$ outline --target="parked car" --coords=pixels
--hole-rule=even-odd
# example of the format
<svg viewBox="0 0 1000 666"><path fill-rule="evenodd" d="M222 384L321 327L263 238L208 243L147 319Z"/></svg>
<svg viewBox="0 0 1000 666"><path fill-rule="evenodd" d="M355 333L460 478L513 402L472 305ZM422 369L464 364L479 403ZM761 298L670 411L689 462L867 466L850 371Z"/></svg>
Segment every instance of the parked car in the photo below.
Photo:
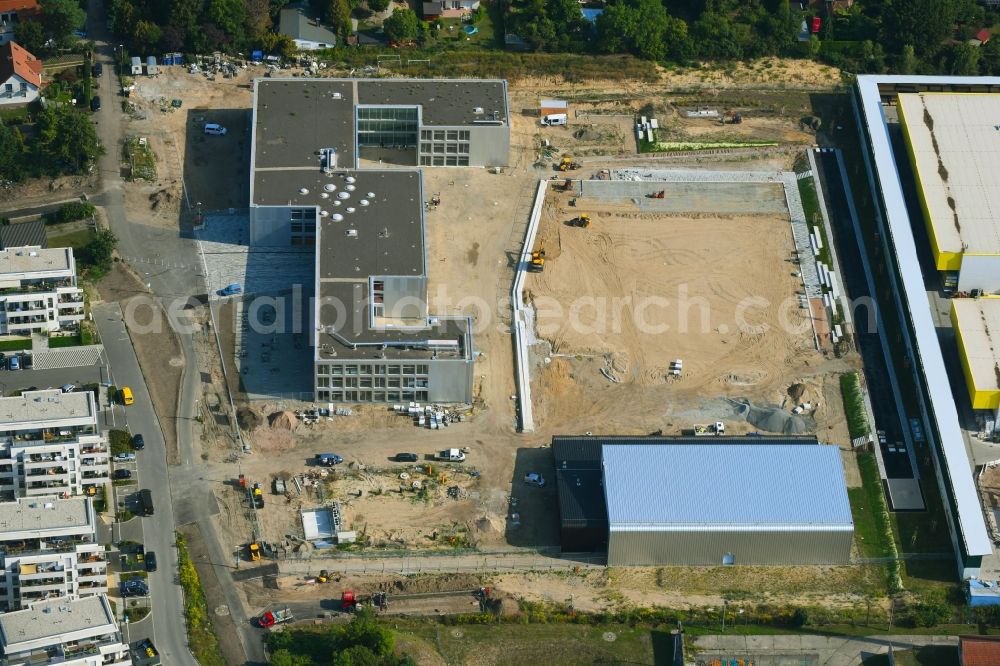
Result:
<svg viewBox="0 0 1000 666"><path fill-rule="evenodd" d="M339 455L332 453L322 453L320 454L316 454L316 464L318 465L331 467L335 465L343 463L343 458Z"/></svg>
<svg viewBox="0 0 1000 666"><path fill-rule="evenodd" d="M119 480L124 479L130 479L132 475L131 471L127 469L116 469L114 472L114 478Z"/></svg>
<svg viewBox="0 0 1000 666"><path fill-rule="evenodd" d="M410 452L402 452L396 454L395 459L398 462L409 462L411 463L420 461L418 454Z"/></svg>
<svg viewBox="0 0 1000 666"><path fill-rule="evenodd" d="M21 360L22 367L25 369L32 369L33 365L33 357L31 353L26 353L22 355Z"/></svg>
<svg viewBox="0 0 1000 666"><path fill-rule="evenodd" d="M228 131L225 127L215 123L206 123L204 127L204 133L207 135L211 135L222 136L226 135Z"/></svg>
<svg viewBox="0 0 1000 666"><path fill-rule="evenodd" d="M8 365L9 370L13 371L22 369L21 368L19 356L15 355L9 358Z"/></svg>
<svg viewBox="0 0 1000 666"><path fill-rule="evenodd" d="M538 473L534 472L530 472L524 476L524 480L525 484L534 485L541 488L545 486L546 482L544 478Z"/></svg>
<svg viewBox="0 0 1000 666"><path fill-rule="evenodd" d="M101 78L103 71L103 65L99 62L95 62L92 67L92 76L95 78Z"/></svg>
<svg viewBox="0 0 1000 666"><path fill-rule="evenodd" d="M134 453L120 453L115 455L115 461L120 462L128 462L135 461L136 457Z"/></svg>
<svg viewBox="0 0 1000 666"><path fill-rule="evenodd" d="M145 567L146 571L151 572L155 572L157 569L157 562L155 552L151 551L145 552Z"/></svg>
<svg viewBox="0 0 1000 666"><path fill-rule="evenodd" d="M240 284L236 283L232 283L221 289L217 293L221 296L228 296L240 294L242 290Z"/></svg>
<svg viewBox="0 0 1000 666"><path fill-rule="evenodd" d="M95 96L91 99L90 106L92 112L96 112L100 110L101 106L101 100L99 96Z"/></svg>
<svg viewBox="0 0 1000 666"><path fill-rule="evenodd" d="M61 387L61 391L64 393L69 393L73 392L76 388L74 384L66 384Z"/></svg>
<svg viewBox="0 0 1000 666"><path fill-rule="evenodd" d="M142 434L135 434L132 438L131 443L133 450L142 450L144 447L144 440Z"/></svg>

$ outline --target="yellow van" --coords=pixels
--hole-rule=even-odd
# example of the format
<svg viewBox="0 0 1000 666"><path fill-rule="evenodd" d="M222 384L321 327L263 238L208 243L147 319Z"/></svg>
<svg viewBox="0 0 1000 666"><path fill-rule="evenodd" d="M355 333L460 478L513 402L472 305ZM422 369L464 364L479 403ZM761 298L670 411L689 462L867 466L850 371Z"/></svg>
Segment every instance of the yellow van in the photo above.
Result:
<svg viewBox="0 0 1000 666"><path fill-rule="evenodd" d="M121 395L122 403L127 406L134 404L134 399L132 391L129 387L126 386L121 388Z"/></svg>

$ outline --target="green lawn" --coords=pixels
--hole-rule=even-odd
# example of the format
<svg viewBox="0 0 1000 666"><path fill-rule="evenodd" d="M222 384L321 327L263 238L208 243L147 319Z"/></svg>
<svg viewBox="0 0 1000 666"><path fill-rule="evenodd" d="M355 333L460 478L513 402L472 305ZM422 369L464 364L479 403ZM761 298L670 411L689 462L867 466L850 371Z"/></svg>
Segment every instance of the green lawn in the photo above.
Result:
<svg viewBox="0 0 1000 666"><path fill-rule="evenodd" d="M60 348L78 346L82 345L81 337L78 335L64 336L50 336L48 344L50 348Z"/></svg>
<svg viewBox="0 0 1000 666"><path fill-rule="evenodd" d="M855 535L861 553L866 557L884 557L892 555L892 549L879 525L876 514L883 505L882 487L874 454L863 453L858 455L858 464L862 479L862 487L848 489L855 526Z"/></svg>
<svg viewBox="0 0 1000 666"><path fill-rule="evenodd" d="M89 229L81 229L65 233L47 233L49 247L70 247L77 251L85 246L95 235L93 231Z"/></svg>
<svg viewBox="0 0 1000 666"><path fill-rule="evenodd" d="M824 247L820 250L818 259L831 268L832 261L829 248L829 240L826 235L825 227L822 222L819 200L816 190L814 179L810 177L797 180L805 217L810 226L815 225L818 229Z"/></svg>
<svg viewBox="0 0 1000 666"><path fill-rule="evenodd" d="M448 626L430 622L397 622L392 623L400 627L396 634L398 647L405 648L412 642L413 652L423 652L428 648L440 655L446 663L509 664L545 664L549 666L589 663L625 663L640 664L669 663L656 658L670 638L665 632L619 625L597 627L569 624L517 624Z"/></svg>

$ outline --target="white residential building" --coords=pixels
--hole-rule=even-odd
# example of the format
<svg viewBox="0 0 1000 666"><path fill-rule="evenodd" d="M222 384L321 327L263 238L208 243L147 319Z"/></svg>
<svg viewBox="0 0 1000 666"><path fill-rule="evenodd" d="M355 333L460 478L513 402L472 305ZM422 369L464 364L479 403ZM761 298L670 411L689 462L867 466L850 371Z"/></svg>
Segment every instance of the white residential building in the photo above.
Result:
<svg viewBox="0 0 1000 666"><path fill-rule="evenodd" d="M65 327L76 327L84 317L84 297L82 289L77 286L76 266L72 248L43 248L34 246L0 250L0 335L28 335L33 332L57 331Z"/></svg>
<svg viewBox="0 0 1000 666"><path fill-rule="evenodd" d="M422 3L423 17L426 20L437 18L460 18L468 15L476 11L480 5L480 0L426 0Z"/></svg>
<svg viewBox="0 0 1000 666"><path fill-rule="evenodd" d="M0 659L1 666L28 666L57 663L63 666L128 666L132 664L127 645L124 643L109 602L104 595L75 600L62 598L33 604L25 610L0 615L0 648L4 656Z"/></svg>
<svg viewBox="0 0 1000 666"><path fill-rule="evenodd" d="M67 499L45 498L26 498L0 503L0 610L7 612L21 609L34 602L63 597L80 598L107 593L107 558L105 548L96 542L95 513L90 499L78 497Z"/></svg>
<svg viewBox="0 0 1000 666"><path fill-rule="evenodd" d="M109 445L99 429L97 404L92 390L63 393L59 388L34 391L27 391L16 397L0 398L0 494L13 497L98 495L102 486L109 483Z"/></svg>
<svg viewBox="0 0 1000 666"><path fill-rule="evenodd" d="M38 18L40 11L38 0L0 0L0 45L4 45L13 39L16 26L21 21Z"/></svg>
<svg viewBox="0 0 1000 666"><path fill-rule="evenodd" d="M42 83L43 63L24 48L12 41L0 45L0 106L7 105L23 105L31 102L38 98Z"/></svg>

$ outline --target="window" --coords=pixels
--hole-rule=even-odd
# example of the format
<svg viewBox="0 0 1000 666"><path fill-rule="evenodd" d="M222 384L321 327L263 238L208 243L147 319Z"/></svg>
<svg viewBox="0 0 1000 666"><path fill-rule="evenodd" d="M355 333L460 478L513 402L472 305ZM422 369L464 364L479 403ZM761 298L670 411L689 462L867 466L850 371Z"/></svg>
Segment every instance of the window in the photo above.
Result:
<svg viewBox="0 0 1000 666"><path fill-rule="evenodd" d="M421 139L425 141L429 141L432 140L432 132L428 130L422 130L421 133Z"/></svg>
<svg viewBox="0 0 1000 666"><path fill-rule="evenodd" d="M449 166L457 166L457 157L453 155L448 155L446 159L446 165Z"/></svg>
<svg viewBox="0 0 1000 666"><path fill-rule="evenodd" d="M470 148L469 144L465 143L460 143L462 144L458 144L458 152L463 154L467 154L470 152Z"/></svg>
<svg viewBox="0 0 1000 666"><path fill-rule="evenodd" d="M454 154L458 152L458 144L446 144L446 152L450 154Z"/></svg>
<svg viewBox="0 0 1000 666"><path fill-rule="evenodd" d="M467 130L461 130L463 131L459 131L459 140L464 141L469 141L470 139L470 132Z"/></svg>
<svg viewBox="0 0 1000 666"><path fill-rule="evenodd" d="M299 220L303 219L303 210L299 209L293 209L291 212L291 220Z"/></svg>
<svg viewBox="0 0 1000 666"><path fill-rule="evenodd" d="M320 387L325 387L329 386L329 378L325 377L318 377L317 380L317 386Z"/></svg>
<svg viewBox="0 0 1000 666"><path fill-rule="evenodd" d="M421 155L420 162L421 166L432 166L432 157L428 155Z"/></svg>
<svg viewBox="0 0 1000 666"><path fill-rule="evenodd" d="M433 166L444 166L444 156L442 155L435 155L433 159Z"/></svg>
<svg viewBox="0 0 1000 666"><path fill-rule="evenodd" d="M343 378L339 377L331 377L329 386L336 388L343 388Z"/></svg>
<svg viewBox="0 0 1000 666"><path fill-rule="evenodd" d="M447 140L452 141L456 141L458 138L458 131L454 130L451 130L447 131Z"/></svg>
<svg viewBox="0 0 1000 666"><path fill-rule="evenodd" d="M442 141L445 140L445 132L443 131L434 131L434 140L438 141Z"/></svg>
<svg viewBox="0 0 1000 666"><path fill-rule="evenodd" d="M426 375L428 372L428 365L417 365L416 368L416 373L418 374L422 374Z"/></svg>
<svg viewBox="0 0 1000 666"><path fill-rule="evenodd" d="M372 388L372 377L362 377L359 381L359 386L362 388Z"/></svg>
<svg viewBox="0 0 1000 666"><path fill-rule="evenodd" d="M433 152L439 154L444 153L445 151L445 144L434 144L433 147Z"/></svg>
<svg viewBox="0 0 1000 666"><path fill-rule="evenodd" d="M458 166L469 166L469 158L466 156L459 156L458 159Z"/></svg>
<svg viewBox="0 0 1000 666"><path fill-rule="evenodd" d="M388 368L388 373L398 375L400 372L400 366L398 365L389 365Z"/></svg>
<svg viewBox="0 0 1000 666"><path fill-rule="evenodd" d="M368 364L364 364L360 366L360 373L363 374L371 374L372 370L372 366Z"/></svg>
<svg viewBox="0 0 1000 666"><path fill-rule="evenodd" d="M406 375L410 375L414 374L415 368L415 366L411 365L404 365L402 369L402 373Z"/></svg>
<svg viewBox="0 0 1000 666"><path fill-rule="evenodd" d="M292 233L302 233L303 229L303 222L297 222L293 221L291 224L290 229Z"/></svg>
<svg viewBox="0 0 1000 666"><path fill-rule="evenodd" d="M422 142L420 145L420 151L424 154L432 152L432 143L428 142Z"/></svg>

